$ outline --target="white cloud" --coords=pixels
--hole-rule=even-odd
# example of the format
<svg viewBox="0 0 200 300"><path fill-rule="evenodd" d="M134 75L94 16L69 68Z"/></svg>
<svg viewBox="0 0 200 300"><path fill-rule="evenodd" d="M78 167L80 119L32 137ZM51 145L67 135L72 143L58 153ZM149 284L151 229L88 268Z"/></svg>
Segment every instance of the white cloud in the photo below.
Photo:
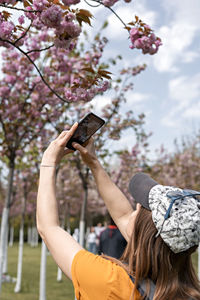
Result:
<svg viewBox="0 0 200 300"><path fill-rule="evenodd" d="M98 95L99 96L97 96L91 101L89 105L91 104L93 107L93 112L97 114L101 114L101 111L104 106L111 103L112 98L111 97Z"/></svg>
<svg viewBox="0 0 200 300"><path fill-rule="evenodd" d="M190 77L188 76L184 76L178 77L170 81L169 82L169 95L172 100L175 100L179 102L180 108L183 107L190 105L193 100L197 101L200 96L200 73ZM182 106L181 103L185 103Z"/></svg>
<svg viewBox="0 0 200 300"><path fill-rule="evenodd" d="M135 112L136 110L141 112L142 111L141 107L143 107L150 97L150 95L142 93L130 92L126 95L127 102L122 105L121 109L121 113L123 113L129 110L133 110ZM112 94L111 96L97 95L88 105L92 104L93 107L92 111L97 114L101 114L101 111L104 106L110 104L113 98Z"/></svg>
<svg viewBox="0 0 200 300"><path fill-rule="evenodd" d="M127 5L123 2L115 11L126 24L134 20L135 20L135 15L137 15L146 23L153 27L155 23L157 17L157 13L155 11L151 10L147 10L144 1L139 2L131 3ZM123 33L123 24L119 21L115 15L111 13L108 19L109 25L108 30L107 28L106 34L111 40L116 39L121 41L126 39L127 32L126 34L125 29Z"/></svg>
<svg viewBox="0 0 200 300"><path fill-rule="evenodd" d="M188 119L191 118L191 119L194 118L198 118L199 120L200 112L200 102L196 102L198 103L194 103L189 107L188 107L186 111L183 112L183 117Z"/></svg>
<svg viewBox="0 0 200 300"><path fill-rule="evenodd" d="M167 25L161 26L160 30L157 32L163 41L163 45L156 56L154 56L154 67L160 72L174 72L178 71L178 64L182 62L183 63L189 63L193 61L199 56L199 52L191 50L194 40L198 33L199 29L200 22L199 21L200 9L199 0L164 0L162 3L168 17L167 20Z"/></svg>
<svg viewBox="0 0 200 300"><path fill-rule="evenodd" d="M176 23L176 22L168 26L162 26L157 34L161 37L163 44L160 48L158 54L154 58L154 67L160 72L166 71L173 72L179 71L177 65L181 62L189 62L193 61L197 56L198 58L198 53L194 52L193 50L192 54L190 49L187 49L191 46L195 36L198 29L194 26L188 24Z"/></svg>
<svg viewBox="0 0 200 300"><path fill-rule="evenodd" d="M150 95L148 94L136 92L131 92L127 97L128 99L127 103L130 104L135 104L142 103L150 98Z"/></svg>
<svg viewBox="0 0 200 300"><path fill-rule="evenodd" d="M165 9L166 13L167 13L169 18L173 15L174 15L174 19L181 22L185 21L185 23L199 26L199 21L200 9L199 0L189 0L191 1L185 0L163 0L161 3L161 4Z"/></svg>
<svg viewBox="0 0 200 300"><path fill-rule="evenodd" d="M127 101L124 105L121 110L123 112L130 110L132 110L135 114L139 114L145 111L145 116L146 114L146 107L147 103L151 97L151 96L152 95L148 94L137 92L132 91L132 92L127 93L126 97Z"/></svg>
<svg viewBox="0 0 200 300"><path fill-rule="evenodd" d="M190 76L184 76L178 77L174 79L169 82L169 94L170 100L167 104L169 108L167 115L162 119L162 124L168 127L180 128L185 126L185 122L193 120L195 118L199 118L200 112L200 73L198 73L193 76L189 77Z"/></svg>

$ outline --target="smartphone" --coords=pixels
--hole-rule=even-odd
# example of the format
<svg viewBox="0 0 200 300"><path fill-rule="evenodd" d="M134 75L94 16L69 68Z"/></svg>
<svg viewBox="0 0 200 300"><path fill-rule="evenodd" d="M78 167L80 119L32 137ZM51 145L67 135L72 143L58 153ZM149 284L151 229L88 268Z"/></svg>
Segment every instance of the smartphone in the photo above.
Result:
<svg viewBox="0 0 200 300"><path fill-rule="evenodd" d="M76 142L82 145L83 144L99 129L105 124L105 121L104 120L93 113L89 113L80 121L76 130L73 135L68 142L67 141L66 147L73 150L76 150L72 145L73 142Z"/></svg>

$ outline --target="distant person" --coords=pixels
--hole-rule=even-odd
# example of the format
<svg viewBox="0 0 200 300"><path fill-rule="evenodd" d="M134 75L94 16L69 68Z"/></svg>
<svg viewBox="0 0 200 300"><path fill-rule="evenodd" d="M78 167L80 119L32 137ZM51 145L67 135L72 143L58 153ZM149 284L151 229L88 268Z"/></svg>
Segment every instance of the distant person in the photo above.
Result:
<svg viewBox="0 0 200 300"><path fill-rule="evenodd" d="M127 243L121 233L112 219L110 219L110 224L105 230L101 232L99 240L99 248L98 250L99 254L105 254L112 257L116 258L120 258L122 255L126 247Z"/></svg>
<svg viewBox="0 0 200 300"><path fill-rule="evenodd" d="M96 242L97 250L99 247L99 241L101 232L105 229L105 226L102 226L102 223L100 222L96 224L98 225L96 226L95 227L95 232L97 237Z"/></svg>
<svg viewBox="0 0 200 300"><path fill-rule="evenodd" d="M79 242L79 228L75 228L74 231L73 235L72 235L74 239L78 242Z"/></svg>
<svg viewBox="0 0 200 300"><path fill-rule="evenodd" d="M96 226L95 227L95 232L97 236L98 240L99 239L101 232L105 229L104 225L103 227L101 222L100 222L96 224L98 225Z"/></svg>
<svg viewBox="0 0 200 300"><path fill-rule="evenodd" d="M69 131L63 131L48 147L44 153L40 168L40 175L37 202L37 229L59 267L73 282L76 298L80 300L153 300L200 300L200 284L192 264L191 254L197 249L200 242L200 202L198 198L200 192L193 191L170 186L161 185L144 173L137 173L130 179L129 190L137 203L137 207L135 211L127 198L111 179L102 166L96 155L93 139L90 139L85 147L77 143L72 143L73 147L80 152L84 163L91 169L100 194L106 205L110 214L128 243L122 259L106 258L94 254L86 250L66 231L59 224L58 204L56 197L56 174L57 166L63 157L73 151L66 148L67 143L77 128L79 123L75 123Z"/></svg>
<svg viewBox="0 0 200 300"><path fill-rule="evenodd" d="M90 227L90 231L87 237L88 250L93 253L96 254L97 252L97 247L96 243L97 237L95 232L95 228L94 227Z"/></svg>

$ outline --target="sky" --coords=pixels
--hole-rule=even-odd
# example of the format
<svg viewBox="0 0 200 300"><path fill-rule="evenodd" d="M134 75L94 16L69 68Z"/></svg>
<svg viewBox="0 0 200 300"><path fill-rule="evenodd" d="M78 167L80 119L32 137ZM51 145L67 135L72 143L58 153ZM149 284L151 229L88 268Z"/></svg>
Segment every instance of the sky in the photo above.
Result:
<svg viewBox="0 0 200 300"><path fill-rule="evenodd" d="M123 57L122 63L124 67L131 66L135 66L143 63L147 64L147 69L134 78L134 90L128 94L126 108L132 109L136 115L143 113L146 115L145 131L153 133L149 141L152 154L163 144L170 152L173 151L174 138L180 139L186 135L192 135L199 129L200 123L199 119L200 113L200 41L199 37L200 33L200 0L133 0L128 4L121 0L112 7L119 16L127 23L133 20L135 15L137 15L154 30L155 34L162 39L163 44L160 48L158 53L154 55L144 55L138 50L129 48L130 43L127 32L123 28L122 23L107 9L102 6L95 8L90 7L82 0L80 6L89 10L93 13L94 17L90 34L94 34L95 30L103 24L104 20L108 19L109 25L103 34L108 37L109 42L105 49L104 58L114 57L120 53ZM93 102L95 106L94 112L99 113L102 105L109 102L111 98L109 94L105 94L96 98ZM130 143L131 138L130 131L127 131L119 142L113 142L113 147L117 148L122 145L129 149L134 145ZM94 4L93 0L87 0L89 3Z"/></svg>
<svg viewBox="0 0 200 300"><path fill-rule="evenodd" d="M133 20L135 15L137 15L154 30L155 34L161 38L163 43L159 51L156 55L143 55L138 49L130 50L128 36L122 25L117 18L102 6L94 9L89 8L93 13L95 18L92 23L94 28L100 26L104 19L108 18L109 25L104 34L109 38L109 43L105 50L105 57L115 56L122 53L124 66L128 66L146 63L148 68L134 79L134 90L128 96L128 105L136 114L145 113L146 117L145 130L154 133L149 140L152 153L163 144L170 152L174 150L174 139L180 139L184 136L189 136L198 131L200 123L199 119L200 113L200 36L200 0L135 0L128 4L123 1L121 1L112 7L121 18L127 23ZM119 144L131 149L130 140L130 134L128 131L123 137ZM102 98L94 101L97 113L99 108L98 103L105 103L109 101L109 96L105 94ZM88 5L84 6L88 9Z"/></svg>

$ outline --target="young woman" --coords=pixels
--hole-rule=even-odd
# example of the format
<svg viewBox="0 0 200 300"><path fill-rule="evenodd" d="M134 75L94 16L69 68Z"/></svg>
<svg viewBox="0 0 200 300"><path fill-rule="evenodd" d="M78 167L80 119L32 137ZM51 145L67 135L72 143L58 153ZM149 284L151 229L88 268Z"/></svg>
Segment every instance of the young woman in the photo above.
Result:
<svg viewBox="0 0 200 300"><path fill-rule="evenodd" d="M134 211L128 200L111 180L96 157L92 138L85 148L73 142L73 146L80 152L83 160L90 168L95 179L99 192L107 207L113 219L128 243L125 253L120 261L106 257L95 255L85 250L65 231L60 227L56 197L55 178L56 168L63 156L73 151L66 149L66 144L78 126L76 122L69 131L64 131L52 142L44 153L41 164L39 185L37 201L37 228L57 264L68 277L72 279L77 300L136 300L143 299L166 300L200 300L200 285L191 263L191 255L196 249L200 240L200 205L197 199L198 192L181 190L177 188L162 186L145 174L141 173L136 174L130 181L130 192L137 202L137 209Z"/></svg>

